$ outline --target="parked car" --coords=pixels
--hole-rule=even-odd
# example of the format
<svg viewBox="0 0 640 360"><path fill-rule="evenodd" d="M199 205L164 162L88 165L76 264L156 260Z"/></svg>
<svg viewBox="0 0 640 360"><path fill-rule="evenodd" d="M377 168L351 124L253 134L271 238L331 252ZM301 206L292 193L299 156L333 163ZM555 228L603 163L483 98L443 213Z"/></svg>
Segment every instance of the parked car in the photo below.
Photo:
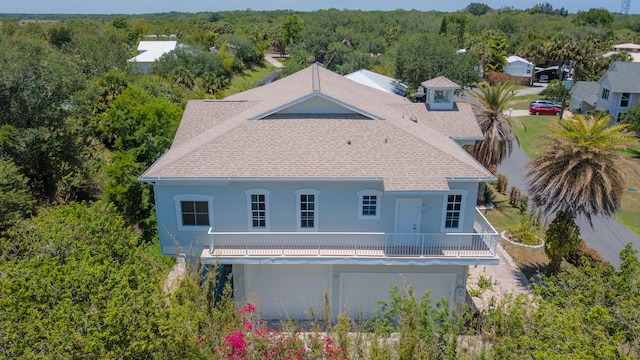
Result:
<svg viewBox="0 0 640 360"><path fill-rule="evenodd" d="M531 105L529 109L529 113L532 115L558 115L561 111L561 109L552 105L539 103L540 104L535 104Z"/></svg>
<svg viewBox="0 0 640 360"><path fill-rule="evenodd" d="M560 109L562 108L562 104L558 104L550 100L542 99L537 99L539 100L535 100L530 103L530 106L533 106L537 104L545 104L550 105L556 107Z"/></svg>

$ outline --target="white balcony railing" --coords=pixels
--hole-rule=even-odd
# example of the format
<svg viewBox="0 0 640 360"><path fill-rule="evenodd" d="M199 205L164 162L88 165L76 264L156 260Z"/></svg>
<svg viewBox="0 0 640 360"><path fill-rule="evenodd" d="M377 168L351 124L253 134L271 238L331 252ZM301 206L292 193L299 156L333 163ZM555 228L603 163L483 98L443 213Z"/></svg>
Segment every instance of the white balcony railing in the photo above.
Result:
<svg viewBox="0 0 640 360"><path fill-rule="evenodd" d="M477 211L473 233L394 233L372 232L217 232L209 230L210 239L209 248L211 257L271 257L278 256L301 257L311 256L338 257L438 257L491 258L495 257L498 240L498 234L488 221Z"/></svg>

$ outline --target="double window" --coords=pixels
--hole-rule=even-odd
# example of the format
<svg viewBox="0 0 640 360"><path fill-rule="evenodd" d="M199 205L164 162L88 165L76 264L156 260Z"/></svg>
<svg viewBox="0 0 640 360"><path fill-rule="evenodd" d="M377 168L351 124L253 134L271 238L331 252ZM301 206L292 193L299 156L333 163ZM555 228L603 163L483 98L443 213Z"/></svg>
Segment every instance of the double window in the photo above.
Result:
<svg viewBox="0 0 640 360"><path fill-rule="evenodd" d="M177 221L179 230L197 230L208 229L209 227L213 227L213 197L201 195L181 195L174 197L174 200L178 217Z"/></svg>
<svg viewBox="0 0 640 360"><path fill-rule="evenodd" d="M303 231L318 231L319 191L311 189L300 189L295 192L297 204L297 229Z"/></svg>
<svg viewBox="0 0 640 360"><path fill-rule="evenodd" d="M380 219L380 209L382 197L382 192L375 190L363 190L358 192L359 205L358 208L358 219Z"/></svg>
<svg viewBox="0 0 640 360"><path fill-rule="evenodd" d="M610 90L606 88L603 88L602 91L601 98L605 100L608 100L610 94Z"/></svg>
<svg viewBox="0 0 640 360"><path fill-rule="evenodd" d="M260 231L268 231L270 227L270 220L269 203L270 191L262 189L250 189L245 191L247 198L248 213L249 217L248 218L249 230Z"/></svg>

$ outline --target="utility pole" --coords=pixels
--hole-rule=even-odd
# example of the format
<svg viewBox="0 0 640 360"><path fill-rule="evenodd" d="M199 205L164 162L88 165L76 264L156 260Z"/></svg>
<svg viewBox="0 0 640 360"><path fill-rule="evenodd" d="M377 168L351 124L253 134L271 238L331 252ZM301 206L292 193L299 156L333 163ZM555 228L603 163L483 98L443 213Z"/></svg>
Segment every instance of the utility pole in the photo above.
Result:
<svg viewBox="0 0 640 360"><path fill-rule="evenodd" d="M630 0L622 0L621 13L623 15L626 17L628 16L629 12L630 4Z"/></svg>
<svg viewBox="0 0 640 360"><path fill-rule="evenodd" d="M567 92L571 89L572 85L573 78L572 77L572 61L570 61L570 63L568 67L568 72L567 76L565 80L565 85L562 98L561 105L561 111L559 115L559 116L562 121L564 112L565 107L565 103ZM561 74L564 75L564 64L562 68ZM562 79L561 82L562 84Z"/></svg>

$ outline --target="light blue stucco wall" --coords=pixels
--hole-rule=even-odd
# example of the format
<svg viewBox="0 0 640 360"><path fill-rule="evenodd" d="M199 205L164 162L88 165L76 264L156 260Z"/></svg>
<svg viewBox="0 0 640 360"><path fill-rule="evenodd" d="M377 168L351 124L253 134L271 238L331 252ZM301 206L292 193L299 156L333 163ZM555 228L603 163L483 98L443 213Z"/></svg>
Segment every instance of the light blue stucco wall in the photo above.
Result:
<svg viewBox="0 0 640 360"><path fill-rule="evenodd" d="M178 226L179 214L176 214L176 204L174 197L184 195L208 196L213 198L212 220L215 232L249 232L247 199L246 190L258 188L268 190L270 195L270 232L287 232L296 231L296 200L295 191L301 189L311 189L319 191L318 204L318 232L394 232L395 222L396 200L401 198L422 199L421 217L419 233L439 233L445 231L442 227L446 194L443 192L394 194L384 192L382 182L348 181L302 181L294 182L258 181L202 181L167 182L162 180L154 185L159 236L162 252L168 255L184 252L199 255L203 247L209 244L208 228L180 231ZM449 186L453 190L461 190L465 193L461 232L472 232L478 187L476 182L450 182ZM371 189L383 192L379 219L375 220L358 219L359 204L358 191Z"/></svg>

